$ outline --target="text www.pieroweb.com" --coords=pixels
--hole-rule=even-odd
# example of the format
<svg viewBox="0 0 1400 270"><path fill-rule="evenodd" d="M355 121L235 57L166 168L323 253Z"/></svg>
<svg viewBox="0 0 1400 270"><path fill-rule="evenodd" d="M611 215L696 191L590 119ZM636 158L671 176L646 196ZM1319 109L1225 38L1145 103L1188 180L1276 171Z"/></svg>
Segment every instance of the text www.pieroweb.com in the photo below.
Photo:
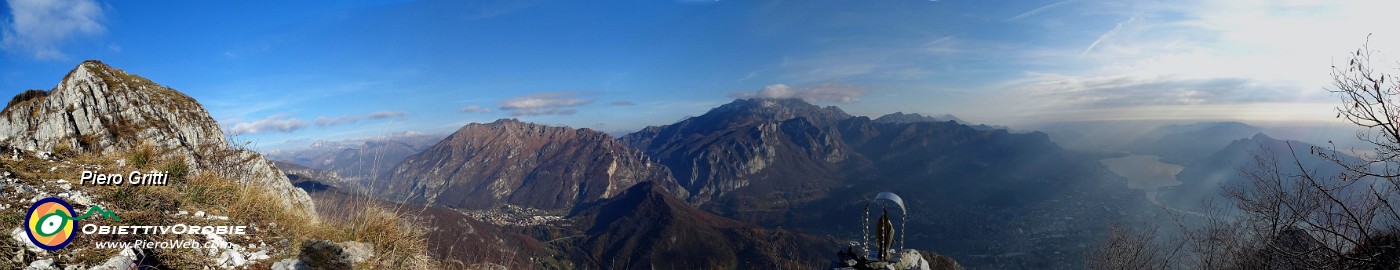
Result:
<svg viewBox="0 0 1400 270"><path fill-rule="evenodd" d="M187 240L169 240L157 241L137 240L129 242L123 241L106 241L96 242L96 248L101 249L122 249L126 248L143 249L163 249L186 248L192 249L215 248L232 248L232 243L213 243L215 242L203 243L191 239Z"/></svg>

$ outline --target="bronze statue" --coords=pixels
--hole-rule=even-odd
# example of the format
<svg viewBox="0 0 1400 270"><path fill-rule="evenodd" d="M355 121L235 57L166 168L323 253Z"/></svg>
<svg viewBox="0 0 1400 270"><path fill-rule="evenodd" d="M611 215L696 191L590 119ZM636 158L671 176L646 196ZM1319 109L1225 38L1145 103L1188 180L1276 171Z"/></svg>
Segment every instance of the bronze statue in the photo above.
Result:
<svg viewBox="0 0 1400 270"><path fill-rule="evenodd" d="M887 210L882 209L882 213L877 226L877 235L876 239L879 250L878 253L878 259L882 261L888 261L889 257L889 251L892 247L894 234L891 220L889 219Z"/></svg>

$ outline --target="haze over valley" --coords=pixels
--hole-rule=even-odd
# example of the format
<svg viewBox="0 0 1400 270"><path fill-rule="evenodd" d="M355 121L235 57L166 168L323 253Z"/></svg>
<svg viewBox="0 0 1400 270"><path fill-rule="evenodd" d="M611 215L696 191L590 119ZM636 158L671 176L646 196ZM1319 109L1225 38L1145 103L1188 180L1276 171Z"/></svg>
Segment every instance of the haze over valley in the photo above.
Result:
<svg viewBox="0 0 1400 270"><path fill-rule="evenodd" d="M1299 269L1395 269L1400 263L1400 125L1394 48L1400 48L1400 31L1390 19L1400 4L1388 1L959 1L448 1L144 2L94 0L7 0L0 7L0 93L12 97L0 113L0 224L9 237L0 242L0 269ZM116 229L175 228L242 228L249 233L111 233ZM145 174L164 176L156 186L109 180ZM110 181L83 180L96 173Z"/></svg>

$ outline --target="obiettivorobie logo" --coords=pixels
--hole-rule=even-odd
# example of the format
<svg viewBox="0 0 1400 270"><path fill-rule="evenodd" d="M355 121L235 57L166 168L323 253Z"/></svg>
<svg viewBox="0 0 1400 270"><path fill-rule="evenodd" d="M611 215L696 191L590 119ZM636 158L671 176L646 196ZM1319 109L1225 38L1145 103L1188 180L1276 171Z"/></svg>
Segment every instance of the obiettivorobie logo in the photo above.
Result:
<svg viewBox="0 0 1400 270"><path fill-rule="evenodd" d="M49 197L37 201L29 208L24 225L28 237L33 244L43 249L51 251L61 249L70 244L75 236L75 230L78 226L78 222L97 213L104 217L115 220L121 220L116 215L97 206L90 207L86 213L80 216L74 217L75 212L72 206L62 199Z"/></svg>
<svg viewBox="0 0 1400 270"><path fill-rule="evenodd" d="M23 224L31 243L43 249L51 251L62 249L71 243L77 234L116 235L154 235L158 234L225 235L248 235L248 225L212 225L208 226L181 224L153 226L147 225L117 225L79 224L79 222L95 215L108 219L117 221L121 220L117 215L98 206L91 206L85 214L74 217L76 212L71 205L62 199L49 197L36 201L30 208ZM128 247L135 248L187 248L220 247L213 243L202 244L190 239L183 240L155 241L139 240L127 243L107 242L96 243L98 248ZM223 243L225 249L230 243Z"/></svg>

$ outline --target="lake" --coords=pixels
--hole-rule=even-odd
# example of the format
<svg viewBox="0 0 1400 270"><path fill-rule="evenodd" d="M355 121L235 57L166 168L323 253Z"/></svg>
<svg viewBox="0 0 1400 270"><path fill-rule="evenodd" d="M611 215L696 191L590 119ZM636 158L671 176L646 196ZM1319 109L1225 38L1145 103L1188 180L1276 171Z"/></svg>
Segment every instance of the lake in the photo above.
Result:
<svg viewBox="0 0 1400 270"><path fill-rule="evenodd" d="M1183 166L1161 162L1158 156L1152 155L1131 155L1123 157L1102 159L1099 161L1113 172L1128 179L1128 187L1134 189L1154 189L1175 186L1182 184L1174 177L1183 170Z"/></svg>

